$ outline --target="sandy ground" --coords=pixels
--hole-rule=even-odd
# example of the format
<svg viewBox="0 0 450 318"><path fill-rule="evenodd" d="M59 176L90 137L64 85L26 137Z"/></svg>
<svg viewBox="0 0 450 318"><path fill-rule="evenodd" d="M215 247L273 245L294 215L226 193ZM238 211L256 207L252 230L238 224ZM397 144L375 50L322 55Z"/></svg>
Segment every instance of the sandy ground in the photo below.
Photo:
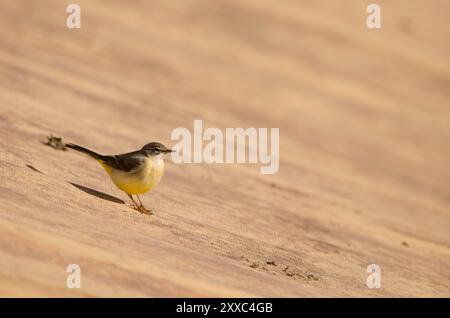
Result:
<svg viewBox="0 0 450 318"><path fill-rule="evenodd" d="M77 0L82 9L82 29L66 29L66 1L10 1L0 1L0 296L362 296L416 296L449 297L450 276L450 41L449 1L378 1L382 8L382 30L368 30L365 25L367 15L364 1L147 1L107 1ZM165 177L155 191L142 197L146 205L156 211L153 216L141 215L127 206L127 196L115 187L97 163L70 151L57 151L40 143L49 132L107 155L131 151L152 140L174 145L169 136L175 127L192 128L194 119L201 119L207 127L280 127L280 172L274 175L260 175L259 165L175 164L167 160ZM81 289L66 288L66 267L73 263L81 266ZM379 264L382 272L380 289L368 289L366 283L368 264Z"/></svg>

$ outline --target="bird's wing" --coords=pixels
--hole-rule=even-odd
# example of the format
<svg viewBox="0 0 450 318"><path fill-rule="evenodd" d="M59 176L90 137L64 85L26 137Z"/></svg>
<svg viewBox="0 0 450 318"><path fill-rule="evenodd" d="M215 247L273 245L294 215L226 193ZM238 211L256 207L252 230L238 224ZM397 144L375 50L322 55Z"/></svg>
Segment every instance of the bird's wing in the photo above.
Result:
<svg viewBox="0 0 450 318"><path fill-rule="evenodd" d="M137 153L129 153L125 154L111 156L104 156L102 159L103 162L109 166L116 169L128 172L133 172L139 169L143 165L145 161L145 157L141 154Z"/></svg>

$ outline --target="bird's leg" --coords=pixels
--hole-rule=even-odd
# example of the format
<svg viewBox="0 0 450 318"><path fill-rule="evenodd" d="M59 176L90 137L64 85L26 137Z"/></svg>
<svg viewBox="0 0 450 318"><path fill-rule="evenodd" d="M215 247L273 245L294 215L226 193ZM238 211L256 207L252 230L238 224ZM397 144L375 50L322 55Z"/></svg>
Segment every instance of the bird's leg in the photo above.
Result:
<svg viewBox="0 0 450 318"><path fill-rule="evenodd" d="M127 194L132 201L134 205L134 208L139 211L141 210L141 206L138 204L137 203L132 196L133 195Z"/></svg>
<svg viewBox="0 0 450 318"><path fill-rule="evenodd" d="M143 213L148 214L152 214L152 211L150 210L145 208L142 203L139 196L137 195L136 195L139 201L140 205L140 211Z"/></svg>

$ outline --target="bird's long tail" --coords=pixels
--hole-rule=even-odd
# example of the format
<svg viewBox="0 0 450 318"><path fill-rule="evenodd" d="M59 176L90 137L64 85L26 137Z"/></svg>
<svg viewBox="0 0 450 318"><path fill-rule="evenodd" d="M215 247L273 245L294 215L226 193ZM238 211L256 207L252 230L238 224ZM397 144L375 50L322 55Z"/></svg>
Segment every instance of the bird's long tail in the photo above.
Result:
<svg viewBox="0 0 450 318"><path fill-rule="evenodd" d="M103 160L101 159L105 156L99 154L95 152L85 148L78 145L69 143L70 144L65 144L66 147L77 151L88 155L93 158L97 160Z"/></svg>

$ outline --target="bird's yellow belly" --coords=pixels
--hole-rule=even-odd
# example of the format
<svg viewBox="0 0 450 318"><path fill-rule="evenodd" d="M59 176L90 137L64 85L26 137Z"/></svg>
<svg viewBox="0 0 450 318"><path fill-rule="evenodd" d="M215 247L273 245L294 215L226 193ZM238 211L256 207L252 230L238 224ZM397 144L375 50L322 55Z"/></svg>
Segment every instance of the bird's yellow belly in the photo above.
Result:
<svg viewBox="0 0 450 318"><path fill-rule="evenodd" d="M148 158L143 168L133 173L130 173L108 167L103 166L110 176L115 185L120 189L128 194L132 195L137 194L142 194L152 190L160 181L164 171L164 164L163 160L159 160L155 161Z"/></svg>

